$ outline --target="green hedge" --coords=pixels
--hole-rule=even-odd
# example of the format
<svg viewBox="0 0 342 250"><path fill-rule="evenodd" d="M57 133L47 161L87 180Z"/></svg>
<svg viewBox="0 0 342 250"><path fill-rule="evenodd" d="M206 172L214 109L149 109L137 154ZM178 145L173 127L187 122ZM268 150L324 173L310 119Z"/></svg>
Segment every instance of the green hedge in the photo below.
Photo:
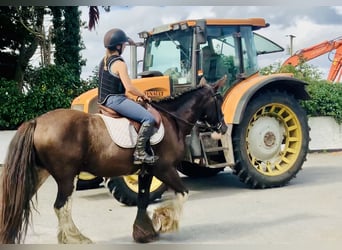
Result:
<svg viewBox="0 0 342 250"><path fill-rule="evenodd" d="M337 83L333 84L327 81L315 81L317 82L312 82L307 85L307 90L312 99L300 102L306 111L308 116L329 116L334 117L337 122L341 124L342 122L342 83Z"/></svg>
<svg viewBox="0 0 342 250"><path fill-rule="evenodd" d="M0 94L2 101L1 100L0 117L0 129L12 129L16 128L18 124L22 123L22 121L26 119L26 114L24 106L26 106L26 99L24 94L19 90L16 82L12 81L7 81L3 79L0 79Z"/></svg>
<svg viewBox="0 0 342 250"><path fill-rule="evenodd" d="M26 87L24 91L18 88L18 84L13 81L8 81L4 79L0 79L0 95L2 98L2 102L0 112L0 130L11 129L15 129L23 122L38 116L51 110L59 108L70 108L72 100L77 96L86 91L95 87L96 87L96 83L91 81L80 81L72 72L68 67L52 65L47 67L42 67L28 70L25 77Z"/></svg>

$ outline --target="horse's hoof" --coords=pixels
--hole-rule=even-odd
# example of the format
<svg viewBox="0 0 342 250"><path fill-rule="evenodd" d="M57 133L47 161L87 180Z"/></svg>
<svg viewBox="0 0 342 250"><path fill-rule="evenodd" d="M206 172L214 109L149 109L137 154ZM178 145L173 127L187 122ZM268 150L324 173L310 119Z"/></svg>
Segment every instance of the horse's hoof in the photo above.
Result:
<svg viewBox="0 0 342 250"><path fill-rule="evenodd" d="M149 243L158 240L159 236L159 234L153 230L151 231L144 230L143 228L135 224L133 226L133 239L138 243Z"/></svg>
<svg viewBox="0 0 342 250"><path fill-rule="evenodd" d="M83 244L93 244L93 241L90 239L84 236L84 238L82 238L80 243Z"/></svg>
<svg viewBox="0 0 342 250"><path fill-rule="evenodd" d="M58 239L58 243L61 244L93 244L92 240L80 233L78 234L65 234L67 233L60 231L62 232L59 232L57 237Z"/></svg>

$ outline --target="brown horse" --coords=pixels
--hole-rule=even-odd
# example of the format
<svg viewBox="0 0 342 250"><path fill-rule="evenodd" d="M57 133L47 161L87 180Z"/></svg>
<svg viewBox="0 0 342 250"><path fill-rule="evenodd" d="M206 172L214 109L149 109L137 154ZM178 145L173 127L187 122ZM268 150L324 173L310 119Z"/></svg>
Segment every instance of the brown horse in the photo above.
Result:
<svg viewBox="0 0 342 250"><path fill-rule="evenodd" d="M198 120L206 123L211 129L224 134L227 128L224 122L221 108L222 98L216 93L216 89L208 85L203 85L179 95L157 102L150 103L160 112L165 131L164 139L152 148L160 158L154 166L145 165L141 167L133 165L133 149L125 149L118 146L112 141L101 118L97 115L84 113L76 110L62 109L51 111L21 125L10 144L2 175L2 188L0 226L0 243L20 243L24 240L30 220L31 209L34 205L33 199L38 189L51 174L58 186L58 191L54 206L58 221L58 243L91 243L90 239L82 235L72 220L71 211L71 198L74 188L74 178L82 171L86 171L98 176L109 177L134 174L139 170L139 188L137 204L138 209L133 228L133 237L136 242L149 242L157 239L160 232L172 231L178 227L177 217L182 208L182 204L186 199L188 192L177 172L176 167L184 157L185 147L185 138ZM163 207L157 208L151 220L146 211L149 201L149 189L153 175L164 182L167 186L175 191L176 198Z"/></svg>

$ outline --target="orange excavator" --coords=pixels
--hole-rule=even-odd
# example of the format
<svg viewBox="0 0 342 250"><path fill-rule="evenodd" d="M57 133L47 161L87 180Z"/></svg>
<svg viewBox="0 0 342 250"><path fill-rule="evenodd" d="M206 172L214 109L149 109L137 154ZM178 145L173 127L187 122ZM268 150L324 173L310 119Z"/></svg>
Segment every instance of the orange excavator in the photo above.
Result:
<svg viewBox="0 0 342 250"><path fill-rule="evenodd" d="M342 74L341 68L342 70L342 36L331 40L322 42L307 48L301 49L296 52L283 63L283 66L287 65L291 65L295 67L300 64L303 60L306 61L316 58L324 54L329 53L328 56L329 60L332 62L331 65L327 80L333 82L339 82ZM334 55L332 59L333 53Z"/></svg>

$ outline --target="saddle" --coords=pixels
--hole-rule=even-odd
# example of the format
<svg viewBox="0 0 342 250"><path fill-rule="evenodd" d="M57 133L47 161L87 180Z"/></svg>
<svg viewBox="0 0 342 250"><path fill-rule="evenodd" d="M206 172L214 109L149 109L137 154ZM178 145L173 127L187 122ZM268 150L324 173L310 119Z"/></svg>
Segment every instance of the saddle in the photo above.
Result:
<svg viewBox="0 0 342 250"><path fill-rule="evenodd" d="M105 106L101 104L98 104L99 112L101 114L114 118L127 118L133 126L137 132L138 132L141 126L141 123L138 122L121 115L121 114L112 109ZM139 104L149 111L154 117L156 121L156 125L154 126L158 129L160 127L161 121L161 116L159 112L149 104L145 102L139 102Z"/></svg>

